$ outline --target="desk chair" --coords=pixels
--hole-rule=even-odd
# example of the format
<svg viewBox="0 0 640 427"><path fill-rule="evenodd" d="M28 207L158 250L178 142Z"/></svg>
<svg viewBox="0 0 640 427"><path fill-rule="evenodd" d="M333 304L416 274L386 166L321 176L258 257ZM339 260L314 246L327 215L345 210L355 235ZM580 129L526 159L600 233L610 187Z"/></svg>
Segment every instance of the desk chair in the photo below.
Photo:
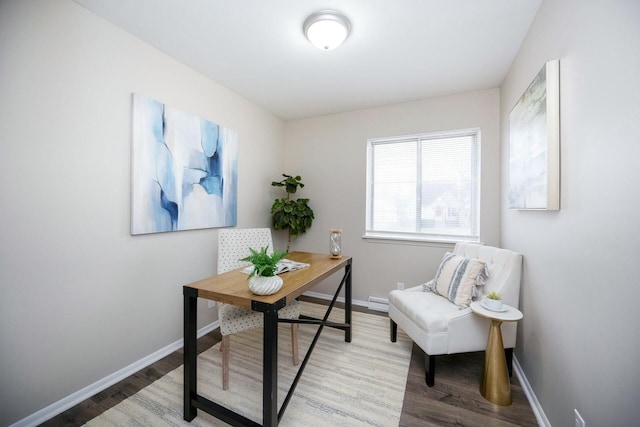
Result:
<svg viewBox="0 0 640 427"><path fill-rule="evenodd" d="M254 228L252 229L220 229L218 241L218 265L217 270L218 274L250 265L251 264L240 260L250 255L249 247L259 250L267 245L269 254L273 252L273 246L270 228ZM229 304L220 303L218 309L220 328L222 339L220 350L222 351L222 364L223 390L227 390L229 385L229 363L230 335L263 326L263 313ZM298 319L300 312L298 301L294 300L278 311L279 318L288 319ZM298 353L298 324L291 323L292 360L294 365L299 364Z"/></svg>

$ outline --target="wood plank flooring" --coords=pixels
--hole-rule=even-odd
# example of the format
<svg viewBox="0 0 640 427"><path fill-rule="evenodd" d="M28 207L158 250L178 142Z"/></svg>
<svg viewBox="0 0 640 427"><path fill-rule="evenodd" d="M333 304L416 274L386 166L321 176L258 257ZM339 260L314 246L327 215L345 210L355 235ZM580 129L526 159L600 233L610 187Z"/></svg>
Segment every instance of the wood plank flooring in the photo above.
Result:
<svg viewBox="0 0 640 427"><path fill-rule="evenodd" d="M426 386L424 368L424 352L414 344L407 382L400 425L404 427L435 426L538 426L532 410L515 374L511 377L512 405L505 407L493 404L482 397L479 390L484 364L484 352L480 352L441 356L436 358L435 384L432 388Z"/></svg>
<svg viewBox="0 0 640 427"><path fill-rule="evenodd" d="M414 344L400 423L404 427L445 426L538 426L535 417L515 375L512 378L512 388L513 404L505 408L488 402L480 395L479 388L484 360L484 352L437 357L436 365L435 387L426 387L424 373L424 353ZM178 350L155 363L84 401L42 424L47 427L66 426L79 426L94 418L168 373L182 365L182 350ZM222 340L218 329L197 340L199 354ZM386 316L386 314L355 306L354 310ZM306 297L302 300L323 304L327 301Z"/></svg>

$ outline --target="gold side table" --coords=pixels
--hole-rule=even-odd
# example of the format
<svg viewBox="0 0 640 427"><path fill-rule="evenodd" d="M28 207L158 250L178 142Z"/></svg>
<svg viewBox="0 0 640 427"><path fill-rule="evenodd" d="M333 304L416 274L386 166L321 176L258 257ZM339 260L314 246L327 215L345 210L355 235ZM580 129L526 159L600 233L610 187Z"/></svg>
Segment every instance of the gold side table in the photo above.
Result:
<svg viewBox="0 0 640 427"><path fill-rule="evenodd" d="M517 309L507 305L503 305L506 309L504 312L494 311L484 308L478 301L473 301L470 306L473 312L478 315L489 319L491 323L485 355L484 374L480 389L481 395L491 402L503 406L508 406L512 404L512 399L503 342L502 338L501 327L502 322L512 322L521 320L523 317L523 313Z"/></svg>

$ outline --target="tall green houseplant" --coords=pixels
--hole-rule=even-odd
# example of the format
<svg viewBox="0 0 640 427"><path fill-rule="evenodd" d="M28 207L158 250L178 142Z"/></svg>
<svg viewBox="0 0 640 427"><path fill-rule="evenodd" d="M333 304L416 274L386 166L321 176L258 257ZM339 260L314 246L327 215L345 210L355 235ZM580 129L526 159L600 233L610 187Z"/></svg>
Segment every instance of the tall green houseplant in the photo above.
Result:
<svg viewBox="0 0 640 427"><path fill-rule="evenodd" d="M283 174L284 179L279 182L272 182L272 186L280 187L284 187L287 194L284 198L276 199L271 209L272 219L272 223L275 230L288 230L287 252L289 252L292 237L294 238L301 234L304 234L312 224L314 217L313 210L308 206L309 199L301 198L293 200L291 195L296 193L297 190L304 187L300 176L292 176Z"/></svg>

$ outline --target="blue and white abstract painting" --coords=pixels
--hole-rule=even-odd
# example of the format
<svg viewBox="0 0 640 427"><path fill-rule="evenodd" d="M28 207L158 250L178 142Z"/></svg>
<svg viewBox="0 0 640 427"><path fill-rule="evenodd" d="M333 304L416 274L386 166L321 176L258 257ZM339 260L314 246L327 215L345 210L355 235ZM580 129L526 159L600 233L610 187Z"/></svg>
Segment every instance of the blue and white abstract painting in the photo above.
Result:
<svg viewBox="0 0 640 427"><path fill-rule="evenodd" d="M179 110L138 94L133 94L133 129L132 144L133 148L132 175L132 222L131 231L132 235L217 227L235 226L237 222L237 153L238 137L235 131Z"/></svg>

